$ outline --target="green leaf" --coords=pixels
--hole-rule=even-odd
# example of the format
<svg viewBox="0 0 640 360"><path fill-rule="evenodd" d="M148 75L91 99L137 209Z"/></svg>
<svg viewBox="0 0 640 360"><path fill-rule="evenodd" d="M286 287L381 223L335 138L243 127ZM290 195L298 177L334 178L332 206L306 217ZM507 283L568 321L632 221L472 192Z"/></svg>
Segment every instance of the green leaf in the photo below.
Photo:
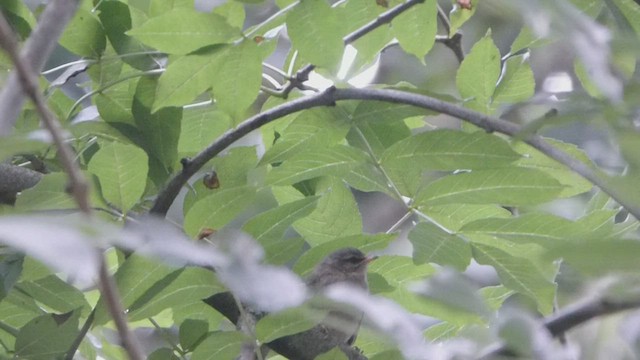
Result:
<svg viewBox="0 0 640 360"><path fill-rule="evenodd" d="M369 268L369 273L377 273L383 276L392 287L401 287L410 283L413 281L423 279L433 274L434 270L432 266L427 264L416 265L410 257L402 256L389 256L385 255L370 263Z"/></svg>
<svg viewBox="0 0 640 360"><path fill-rule="evenodd" d="M463 234L468 235L480 234L494 236L519 243L527 243L532 242L547 247L560 244L566 241L579 231L578 227L572 222L566 219L549 214L543 213L529 213L513 218L493 218L481 219L467 224L460 229Z"/></svg>
<svg viewBox="0 0 640 360"><path fill-rule="evenodd" d="M212 90L218 106L229 113L234 119L237 122L244 120L244 112L256 99L262 83L262 65L263 53L258 45L252 40L245 40L236 45L226 46L221 49L216 67L216 71L211 79Z"/></svg>
<svg viewBox="0 0 640 360"><path fill-rule="evenodd" d="M435 1L426 1L412 7L392 20L392 26L393 33L398 40L400 45L406 52L414 55L424 63L424 57L433 46L435 42L435 37L437 30L437 5Z"/></svg>
<svg viewBox="0 0 640 360"><path fill-rule="evenodd" d="M521 55L510 57L503 65L503 73L493 95L493 104L494 108L504 104L510 104L520 102L528 99L535 94L535 82L534 75L528 60L528 56Z"/></svg>
<svg viewBox="0 0 640 360"><path fill-rule="evenodd" d="M226 189L214 190L212 194L202 198L193 205L185 215L184 226L184 230L189 236L194 237L204 228L209 228L218 230L232 220L250 204L255 198L257 189L247 186Z"/></svg>
<svg viewBox="0 0 640 360"><path fill-rule="evenodd" d="M97 7L98 15L108 39L113 48L120 55L135 53L147 53L151 50L145 46L138 40L125 34L132 26L132 21L130 9L128 5L119 1L101 1ZM142 55L140 56L129 56L121 57L123 61L135 68L145 71L156 67L157 63L152 55Z"/></svg>
<svg viewBox="0 0 640 360"><path fill-rule="evenodd" d="M194 351L191 357L191 360L235 360L240 352L240 348L246 339L242 333L229 331L217 331L212 333L201 343L197 347Z"/></svg>
<svg viewBox="0 0 640 360"><path fill-rule="evenodd" d="M77 204L71 196L71 195L64 190L68 182L68 176L64 173L59 172L44 175L41 179L35 186L20 193L17 197L15 207L23 211L32 211L52 209L70 209L77 208Z"/></svg>
<svg viewBox="0 0 640 360"><path fill-rule="evenodd" d="M254 170L257 160L256 148L253 146L248 147L235 147L231 149L223 156L217 156L210 162L217 173L221 188L240 186L247 185L250 179L250 171Z"/></svg>
<svg viewBox="0 0 640 360"><path fill-rule="evenodd" d="M312 271L313 267L320 263L324 257L337 250L346 247L352 247L357 248L366 253L371 251L384 249L391 241L397 237L397 234L388 234L383 233L379 234L361 234L340 238L317 245L306 251L303 255L299 257L293 269L297 273L301 276L305 277Z"/></svg>
<svg viewBox="0 0 640 360"><path fill-rule="evenodd" d="M176 355L175 355L173 350L169 348L159 348L151 353L147 358L147 360L180 360L180 358Z"/></svg>
<svg viewBox="0 0 640 360"><path fill-rule="evenodd" d="M431 263L435 263L444 266L451 266L460 271L464 271L469 264L471 259L471 249L465 240L454 234L449 234L431 223L419 222L411 231L408 236L413 246L413 259L416 264Z"/></svg>
<svg viewBox="0 0 640 360"><path fill-rule="evenodd" d="M182 154L194 154L201 151L215 140L231 126L231 120L227 114L210 106L199 107L184 109L178 146L178 152Z"/></svg>
<svg viewBox="0 0 640 360"><path fill-rule="evenodd" d="M74 287L68 284L55 275L51 275L34 281L24 281L19 284L20 289L31 296L35 300L56 312L65 313L77 309L88 309L89 305L86 300L82 292Z"/></svg>
<svg viewBox="0 0 640 360"><path fill-rule="evenodd" d="M460 94L463 99L469 99L465 106L483 113L489 113L492 99L501 72L500 65L500 54L491 37L490 30L485 36L475 44L460 66L456 76L456 84Z"/></svg>
<svg viewBox="0 0 640 360"><path fill-rule="evenodd" d="M319 319L314 319L310 315L310 310L303 307L291 308L275 313L268 314L257 322L256 327L256 336L259 341L263 343L267 343L282 337L302 332L311 328L317 324Z"/></svg>
<svg viewBox="0 0 640 360"><path fill-rule="evenodd" d="M92 14L86 10L79 8L70 23L67 26L62 36L59 41L62 46L79 56L97 58L102 54L106 46L106 39L104 31L98 19Z"/></svg>
<svg viewBox="0 0 640 360"><path fill-rule="evenodd" d="M173 279L167 284L158 281L156 289L150 289L134 303L130 306L128 315L130 321L142 320L156 315L164 310L190 301L195 302L208 297L214 294L225 290L224 286L221 285L213 272L207 269L194 267L187 267L173 272L177 274L174 278L171 274L164 278Z"/></svg>
<svg viewBox="0 0 640 360"><path fill-rule="evenodd" d="M567 243L556 246L549 250L545 257L550 260L561 258L573 268L585 274L591 275L602 276L610 275L615 272L636 274L640 266L637 260L637 255L640 250L640 243L632 240L625 240L616 239L607 241L597 240L590 240L581 242Z"/></svg>
<svg viewBox="0 0 640 360"><path fill-rule="evenodd" d="M479 290L479 291L485 300L486 304L494 311L498 311L504 302L509 297L515 292L503 286L499 285L500 286L493 286L485 287Z"/></svg>
<svg viewBox="0 0 640 360"><path fill-rule="evenodd" d="M341 350L337 347L331 350L316 357L315 360L348 360L347 355Z"/></svg>
<svg viewBox="0 0 640 360"><path fill-rule="evenodd" d="M342 109L336 108L316 108L302 111L284 130L280 132L280 137L266 152L259 163L263 164L280 162L310 147L322 146L324 147L336 144L343 139L349 130L349 125L344 116Z"/></svg>
<svg viewBox="0 0 640 360"><path fill-rule="evenodd" d="M554 178L564 186L558 197L564 198L573 196L590 191L594 185L575 172L527 144L520 142L513 144L513 149L523 155L515 164L522 167L540 170ZM559 148L585 164L592 167L594 166L589 158L582 149L573 144L563 142L553 139L545 139L555 147Z"/></svg>
<svg viewBox="0 0 640 360"><path fill-rule="evenodd" d="M282 165L272 169L267 176L266 182L271 185L286 185L321 176L334 176L339 177L347 173L366 160L366 155L361 151L352 147L341 145L327 147L318 147L308 148L285 161Z"/></svg>
<svg viewBox="0 0 640 360"><path fill-rule="evenodd" d="M498 137L481 131L471 133L449 130L434 130L409 137L394 144L384 152L380 161L382 166L396 187L405 195L415 195L421 183L422 170L444 170L477 169L503 166L511 163L519 158L518 154L514 152L506 142Z"/></svg>
<svg viewBox="0 0 640 360"><path fill-rule="evenodd" d="M158 77L142 77L138 82L134 99L132 109L136 124L140 131L143 138L145 149L150 156L157 159L162 165L167 174L171 173L172 168L177 161L177 150L181 126L182 108L176 107L165 107L151 114L151 107L154 102L156 92L158 85Z"/></svg>
<svg viewBox="0 0 640 360"><path fill-rule="evenodd" d="M242 29L244 25L245 19L245 8L240 2L236 1L229 1L225 3L214 8L213 13L220 15L232 26L238 29Z"/></svg>
<svg viewBox="0 0 640 360"><path fill-rule="evenodd" d="M515 257L498 248L483 244L473 243L472 246L473 257L479 263L485 265L489 265L495 268L504 286L520 293L536 301L539 310L544 314L550 314L553 309L553 301L555 293L555 284L546 279L540 272L533 263L524 257Z"/></svg>
<svg viewBox="0 0 640 360"><path fill-rule="evenodd" d="M458 231L462 226L475 220L487 218L500 218L511 217L511 212L503 207L497 205L473 204L447 204L428 207L419 207L420 211L426 214L438 223L451 231Z"/></svg>
<svg viewBox="0 0 640 360"><path fill-rule="evenodd" d="M212 78L216 74L219 57L215 54L221 51L221 47L216 47L208 50L176 58L172 58L167 67L165 72L160 76L153 106L151 111L154 112L161 108L171 106L183 106L194 100L198 96L211 87Z"/></svg>
<svg viewBox="0 0 640 360"><path fill-rule="evenodd" d="M505 166L519 159L519 155L511 149L508 143L496 136L480 131L469 133L451 130L434 130L415 135L398 142L389 148L384 154L381 160L382 166L400 176L403 168L412 166L421 169L440 170L479 169Z"/></svg>
<svg viewBox="0 0 640 360"><path fill-rule="evenodd" d="M450 27L450 31L449 36L453 36L464 23L471 18L475 11L478 5L478 0L470 0L471 9L462 8L458 5L454 5L449 15Z"/></svg>
<svg viewBox="0 0 640 360"><path fill-rule="evenodd" d="M557 197L564 187L552 177L541 171L524 168L510 167L512 168L486 169L446 176L435 181L426 186L415 198L415 203L419 206L427 206L456 203L475 204L530 205L544 203Z"/></svg>
<svg viewBox="0 0 640 360"><path fill-rule="evenodd" d="M244 231L251 235L265 246L267 243L278 240L284 235L285 230L291 226L296 221L308 215L316 208L318 197L314 196L281 205L273 209L264 212L252 218L245 223L242 228Z"/></svg>
<svg viewBox="0 0 640 360"><path fill-rule="evenodd" d="M180 324L179 331L179 338L180 344L182 348L188 351L194 348L204 339L208 332L209 328L209 324L205 321L201 320L187 319Z"/></svg>
<svg viewBox="0 0 640 360"><path fill-rule="evenodd" d="M24 255L20 254L8 254L0 255L0 302L7 296L20 276L23 270Z"/></svg>
<svg viewBox="0 0 640 360"><path fill-rule="evenodd" d="M313 246L345 236L358 234L362 232L362 221L358 207L351 191L340 179L325 177L320 180L316 187L316 194L321 195L316 208L311 214L295 222L294 227L299 234L303 236L308 243Z"/></svg>
<svg viewBox="0 0 640 360"><path fill-rule="evenodd" d="M47 360L60 357L66 352L78 333L78 324L79 312L75 311L59 315L53 314L47 314L35 318L20 329L15 342L15 356L19 358L38 360Z"/></svg>
<svg viewBox="0 0 640 360"><path fill-rule="evenodd" d="M396 143L411 136L411 131L407 125L401 121L357 121L353 126L347 137L350 144L359 148L365 151L371 151L377 160L381 158L385 150Z"/></svg>
<svg viewBox="0 0 640 360"><path fill-rule="evenodd" d="M173 9L181 7L186 8L194 8L194 0L168 0L166 1L148 1L148 11L149 17L155 17L163 14Z"/></svg>
<svg viewBox="0 0 640 360"><path fill-rule="evenodd" d="M341 29L343 27L337 14L329 5L326 1L310 1L306 0L299 3L287 16L287 31L294 48L298 50L303 61L308 62L332 71L337 71L338 66L342 57L343 48L342 33Z"/></svg>
<svg viewBox="0 0 640 360"><path fill-rule="evenodd" d="M174 54L185 54L205 46L214 44L225 43L240 37L238 29L231 27L222 16L216 14L199 12L192 8L179 7L171 10L159 16L150 19L141 26L128 31L127 33L145 44L163 52Z"/></svg>
<svg viewBox="0 0 640 360"><path fill-rule="evenodd" d="M115 274L114 277L124 308L127 309L134 303L159 281L165 278L175 270L155 260L152 260L133 254L124 261ZM106 309L106 305L102 296L96 306L95 321L95 325L102 325L109 321L111 318Z"/></svg>
<svg viewBox="0 0 640 360"><path fill-rule="evenodd" d="M371 192L375 191L389 194L390 196L396 196L390 188L386 178L382 172L373 164L368 162L359 165L354 168L347 174L343 178L346 183L353 188L365 192Z"/></svg>
<svg viewBox="0 0 640 360"><path fill-rule="evenodd" d="M148 159L146 153L136 146L122 144L115 142L102 146L90 160L88 170L98 177L103 195L106 200L126 213L138 202L145 190L148 168Z"/></svg>
<svg viewBox="0 0 640 360"><path fill-rule="evenodd" d="M372 1L348 1L344 7L338 7L334 9L338 12L342 22L346 27L343 34L348 34L358 29L379 16L384 9ZM380 26L380 27L368 33L351 44L358 50L358 56L362 62L366 63L371 61L387 43L391 41L393 37L387 26Z"/></svg>
<svg viewBox="0 0 640 360"><path fill-rule="evenodd" d="M638 21L640 14L640 6L632 0L613 0L616 6L620 9L620 13L624 16L637 35L640 35L640 21Z"/></svg>
<svg viewBox="0 0 640 360"><path fill-rule="evenodd" d="M123 84L112 87L107 91L97 94L94 98L98 111L102 119L109 123L119 123L134 124L133 114L131 108L131 95L129 92L129 84L123 83Z"/></svg>

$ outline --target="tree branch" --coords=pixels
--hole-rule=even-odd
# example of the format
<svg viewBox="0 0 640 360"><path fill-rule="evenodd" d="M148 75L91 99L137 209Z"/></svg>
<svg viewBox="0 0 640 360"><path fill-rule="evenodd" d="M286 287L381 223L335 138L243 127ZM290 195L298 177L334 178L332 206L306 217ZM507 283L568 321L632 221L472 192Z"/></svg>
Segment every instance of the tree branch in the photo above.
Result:
<svg viewBox="0 0 640 360"><path fill-rule="evenodd" d="M21 92L16 89L21 88L33 102L39 114L44 125L52 136L54 143L58 148L62 164L70 179L70 188L75 200L80 208L85 214L89 214L91 211L88 199L88 186L79 168L75 163L74 156L70 147L65 143L62 130L55 116L48 107L44 98L40 92L38 84L38 78L33 69L28 67L30 61L19 55L17 40L9 24L4 16L0 16L0 44L8 54L15 67L15 71L19 80L18 87L9 89L10 83L6 84L3 90L8 90L19 94Z"/></svg>
<svg viewBox="0 0 640 360"><path fill-rule="evenodd" d="M360 28L344 37L343 40L345 45L352 43L368 33L372 31L378 27L384 24L389 23L396 17L405 11L413 6L424 2L426 0L407 0L407 1L381 14L375 19L361 27Z"/></svg>
<svg viewBox="0 0 640 360"><path fill-rule="evenodd" d="M592 301L572 306L556 314L544 319L543 324L552 337L559 337L571 329L597 317L632 309L640 308L640 299L624 301L615 301L604 298L600 298ZM513 351L503 344L496 344L487 348L476 360L485 360L492 359L498 356L513 355Z"/></svg>
<svg viewBox="0 0 640 360"><path fill-rule="evenodd" d="M296 112L320 106L328 106L343 100L374 100L411 105L449 115L475 125L489 132L497 132L514 137L520 136L523 128L516 124L471 110L424 95L389 89L337 89L332 87L320 93L297 99L273 108L252 117L240 124L237 128L229 130L190 161L186 161L181 172L172 178L166 188L160 192L150 212L160 215L164 215L186 181L211 159L237 140L252 131L274 120ZM522 140L583 177L601 189L628 211L636 218L640 220L640 207L616 188L610 185L606 176L600 172L591 168L567 153L555 147L538 135L532 134L525 136Z"/></svg>
<svg viewBox="0 0 640 360"><path fill-rule="evenodd" d="M34 68L29 66L29 59L20 56L18 49L18 43L14 33L4 15L0 15L0 44L8 54L15 68L19 82L16 87L9 88L10 84L6 84L3 91L9 90L16 93L21 93L17 90L19 86L32 101L43 123L51 135L54 143L58 149L61 162L69 178L70 183L69 187L77 205L88 218L91 214L91 208L88 195L89 187L79 167L75 161L72 149L65 141L62 128L54 115L47 105L46 101L40 91L38 84L38 76ZM135 338L129 330L115 284L108 271L104 256L100 252L99 277L99 282L100 289L117 328L125 349L132 360L142 360L144 356ZM67 15L72 16L73 12L65 8L72 13Z"/></svg>
<svg viewBox="0 0 640 360"><path fill-rule="evenodd" d="M57 45L57 40L61 35L66 25L72 18L78 4L78 0L51 0L40 17L37 25L26 42L20 54L24 66L35 73L39 73L52 52ZM18 74L14 71L8 77L0 94L0 113L3 117L0 121L0 136L5 136L11 133L12 129L25 101L22 91L17 91L20 87L20 80Z"/></svg>

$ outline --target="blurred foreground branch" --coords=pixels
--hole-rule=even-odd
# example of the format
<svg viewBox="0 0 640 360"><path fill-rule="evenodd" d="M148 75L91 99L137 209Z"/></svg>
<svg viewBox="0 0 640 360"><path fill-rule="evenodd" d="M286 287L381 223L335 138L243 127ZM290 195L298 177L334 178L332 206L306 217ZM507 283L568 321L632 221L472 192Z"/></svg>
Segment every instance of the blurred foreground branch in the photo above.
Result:
<svg viewBox="0 0 640 360"><path fill-rule="evenodd" d="M640 299L621 301L612 300L605 298L598 298L598 299L583 303L571 306L545 319L543 323L545 328L547 329L552 337L559 337L573 328L595 318L627 310L640 308ZM503 344L496 344L487 348L476 360L486 360L501 356L509 356L514 355L512 350Z"/></svg>
<svg viewBox="0 0 640 360"><path fill-rule="evenodd" d="M44 97L40 91L35 66L37 61L32 65L25 56L20 55L18 49L18 42L10 25L4 16L0 14L0 44L9 56L15 68L19 82L18 86L10 87L11 83L6 83L3 91L9 91L22 94L17 89L21 88L32 101L44 125L49 132L57 149L63 166L70 180L69 190L78 206L88 218L91 214L91 208L89 200L89 189L88 184L74 158L73 150L65 141L63 131L60 124L53 113L49 108ZM114 321L124 347L131 360L142 360L144 356L135 338L128 327L126 318L116 286L108 271L106 261L100 249L96 248L95 252L100 252L99 279L98 281L101 293ZM73 14L75 7L63 7L69 13L64 15L70 18ZM49 41L56 42L51 37L58 37L53 34L49 36ZM18 109L23 105L21 99Z"/></svg>

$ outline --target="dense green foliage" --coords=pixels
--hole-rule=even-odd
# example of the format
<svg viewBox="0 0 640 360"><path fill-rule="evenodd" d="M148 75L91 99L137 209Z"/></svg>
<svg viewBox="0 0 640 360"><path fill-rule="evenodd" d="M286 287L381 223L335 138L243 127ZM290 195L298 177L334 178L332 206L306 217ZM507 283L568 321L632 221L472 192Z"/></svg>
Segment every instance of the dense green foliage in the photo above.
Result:
<svg viewBox="0 0 640 360"><path fill-rule="evenodd" d="M640 134L637 125L640 6L630 0L521 1L471 0L471 10L456 6L439 18L438 7L451 8L450 1L425 0L350 44L359 52L344 78L338 78L347 36L403 1L346 0L332 5L325 0L276 0L269 14L278 14L247 28L245 14L257 9L261 1L228 0L210 13L195 11L193 0L84 1L58 43L87 65L84 99L67 95L57 81L41 81L49 105L67 132L81 170L89 180L93 219L78 218L56 147L41 139L38 116L31 104L25 106L11 136L0 140L1 159L36 169L47 168L38 184L19 193L15 204L0 207L0 281L0 358L61 359L78 336L84 339L78 349L84 358L126 359L101 292L94 285L98 263L93 248L105 249L131 329L154 328L161 345L154 345L150 359L235 359L244 341L263 343L310 328L315 321L303 307L293 307L260 319L246 335L201 299L245 285L242 276L230 271L223 276L197 265L227 266L223 260L202 260L196 247L208 241L217 246L228 230L242 230L264 248L264 276L287 268L304 277L322 257L336 249L352 245L367 252L383 250L400 237L408 250L400 255L384 255L370 265L369 280L374 300L387 299L403 308L396 313L372 301L371 325L363 329L356 344L370 360L415 357L395 329L375 316L401 320L408 312L431 317L439 322L420 330L426 342L443 341L443 350L472 357L499 340L540 358L560 358L564 352L532 319L561 311L597 285L598 294L615 300L637 299L639 261L638 220L608 195L614 192L639 209ZM206 163L177 197L168 216L193 242L159 228L148 230L148 237L166 237L166 242L150 242L151 251L124 255L138 236L124 227L147 213L170 179L216 139L251 117L313 94L311 90L273 88L309 64L339 88L351 87L346 81L375 63L383 51L399 45L404 57L447 73L447 80L392 82L369 86L435 97L453 105L525 125L514 137L447 118L446 127L437 112L398 103L366 100L348 100L285 114L262 126L248 144L229 147ZM548 142L606 179L601 189L524 140L532 133L553 134L553 128L587 128L602 134L622 156L617 160L592 161L581 146L548 137ZM536 114L534 97L544 92L530 63L531 52L541 58L558 42L575 54L576 85L560 102L544 106L562 109L558 114ZM392 213L387 233L365 233L360 201L375 192L404 207L404 214ZM22 40L37 24L37 16L20 1L6 0L0 7ZM496 269L495 283L481 287L459 275L475 263ZM637 333L623 338L610 329L602 337L639 356ZM460 64L444 43L460 30L468 50ZM278 46L288 46L292 42L280 72L267 65ZM502 25L518 31L516 38L496 45L495 28ZM97 110L96 118L72 121L89 104ZM583 352L602 351L578 336L574 344ZM236 262L234 250L219 245L216 254ZM506 11L510 20L496 16L496 7ZM285 290L275 304L289 304ZM88 320L91 328L86 336L79 330ZM447 60L431 55L437 46ZM2 69L14 66L3 56ZM257 250L248 242L247 258ZM344 358L336 352L324 358ZM449 346L447 340L465 340Z"/></svg>

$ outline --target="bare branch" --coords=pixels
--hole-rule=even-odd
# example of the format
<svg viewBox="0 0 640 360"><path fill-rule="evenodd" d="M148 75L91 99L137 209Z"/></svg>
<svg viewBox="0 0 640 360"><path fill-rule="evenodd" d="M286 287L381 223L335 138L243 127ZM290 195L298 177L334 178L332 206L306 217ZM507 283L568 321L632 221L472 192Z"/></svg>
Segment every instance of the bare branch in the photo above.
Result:
<svg viewBox="0 0 640 360"><path fill-rule="evenodd" d="M182 187L192 175L196 173L203 165L231 144L243 136L269 122L292 113L319 106L328 106L342 100L374 100L412 105L417 107L435 111L455 117L473 124L489 132L498 132L514 137L520 137L523 128L516 124L490 116L430 97L414 93L387 89L343 89L329 88L323 92L294 100L253 116L234 129L227 131L217 140L191 160L185 162L183 170L172 179L164 190L160 192L152 209L151 213L164 215ZM588 166L560 149L556 148L538 135L533 134L525 136L522 140L572 170L600 188L639 220L640 218L640 207L621 191L610 185L606 176Z"/></svg>
<svg viewBox="0 0 640 360"><path fill-rule="evenodd" d="M20 55L23 62L23 66L36 73L40 73L46 61L57 45L57 40L61 35L66 25L72 18L78 4L78 0L51 0L45 9L39 19L38 24L25 44ZM3 114L0 124L0 136L5 136L11 133L12 129L25 101L24 95L21 91L17 91L20 87L20 80L18 74L14 71L10 75L5 83L4 87L0 93L0 113Z"/></svg>
<svg viewBox="0 0 640 360"><path fill-rule="evenodd" d="M5 17L0 14L0 45L5 49L14 65L19 81L17 86L21 87L28 97L32 100L43 123L51 135L54 143L58 149L62 164L70 180L70 190L81 211L87 216L91 216L91 208L88 195L89 187L79 167L75 161L72 149L64 140L63 130L55 116L49 108L39 89L37 72L33 67L29 67L28 61L19 55L17 39ZM114 320L125 349L132 360L142 360L144 357L137 342L129 330L116 287L108 271L104 256L100 252L99 286L108 308ZM12 91L19 93L18 87L13 87Z"/></svg>
<svg viewBox="0 0 640 360"><path fill-rule="evenodd" d="M55 116L48 107L44 98L39 89L37 76L33 69L27 67L29 62L19 56L18 51L18 44L14 33L9 24L4 16L0 16L0 44L8 54L14 64L20 83L17 85L31 98L41 118L44 125L50 133L54 143L58 148L62 164L70 179L70 188L75 200L80 208L85 214L89 214L91 211L88 198L88 185L81 172L75 163L73 154L71 149L65 142L63 136L63 132ZM10 90L17 93L17 87ZM7 90L8 84L5 87Z"/></svg>
<svg viewBox="0 0 640 360"><path fill-rule="evenodd" d="M544 325L553 337L559 337L573 328L595 318L627 310L640 308L640 299L621 301L616 301L603 298L598 299L572 306L556 314L544 319ZM476 360L492 359L498 356L513 355L513 352L503 344L496 344L487 348Z"/></svg>
<svg viewBox="0 0 640 360"><path fill-rule="evenodd" d="M101 256L99 272L100 281L99 282L101 293L105 300L105 303L113 319L120 337L123 346L131 360L143 360L145 357L136 339L133 335L128 327L125 314L120 299L116 285L109 273L104 256Z"/></svg>
<svg viewBox="0 0 640 360"><path fill-rule="evenodd" d="M375 19L353 32L343 38L343 40L345 45L352 43L373 30L384 24L389 23L396 17L408 9L416 5L424 2L426 0L407 0L407 1L381 14Z"/></svg>

